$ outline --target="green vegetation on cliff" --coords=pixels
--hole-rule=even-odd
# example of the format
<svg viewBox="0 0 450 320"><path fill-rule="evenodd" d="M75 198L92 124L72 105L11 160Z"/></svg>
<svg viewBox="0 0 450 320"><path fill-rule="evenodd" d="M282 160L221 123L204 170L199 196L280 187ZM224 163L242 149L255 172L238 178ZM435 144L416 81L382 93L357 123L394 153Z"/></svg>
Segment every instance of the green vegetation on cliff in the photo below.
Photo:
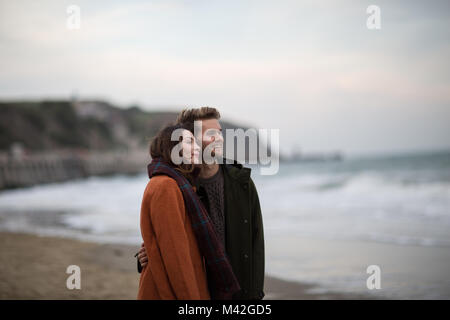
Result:
<svg viewBox="0 0 450 320"><path fill-rule="evenodd" d="M30 151L42 151L58 149L113 150L115 149L147 148L149 140L166 124L175 121L178 112L167 112L145 111L136 106L125 108L120 108L103 101L53 101L26 101L0 102L0 150L9 150L14 143L19 143L26 149ZM221 121L223 129L240 127L225 121Z"/></svg>
<svg viewBox="0 0 450 320"><path fill-rule="evenodd" d="M0 102L0 150L9 149L13 143L21 143L27 150L47 150L63 148L74 148L104 150L133 147L145 147L149 138L158 131L160 127L176 118L176 112L146 112L136 107L125 109L118 108L103 102L77 102L73 103L69 101L43 101L39 102Z"/></svg>

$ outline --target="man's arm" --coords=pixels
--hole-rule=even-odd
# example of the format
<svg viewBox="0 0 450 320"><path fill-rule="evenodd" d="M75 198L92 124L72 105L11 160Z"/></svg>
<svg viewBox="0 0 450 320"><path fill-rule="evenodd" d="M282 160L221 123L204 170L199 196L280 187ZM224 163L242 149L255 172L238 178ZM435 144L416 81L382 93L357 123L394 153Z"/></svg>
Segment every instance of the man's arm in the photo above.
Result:
<svg viewBox="0 0 450 320"><path fill-rule="evenodd" d="M253 248L252 246L253 254L253 258L252 271L254 287L256 291L256 299L261 299L265 296L264 289L265 265L265 252L264 237L263 222L259 199L256 188L251 178L249 183L250 189L250 199L252 207L253 235Z"/></svg>

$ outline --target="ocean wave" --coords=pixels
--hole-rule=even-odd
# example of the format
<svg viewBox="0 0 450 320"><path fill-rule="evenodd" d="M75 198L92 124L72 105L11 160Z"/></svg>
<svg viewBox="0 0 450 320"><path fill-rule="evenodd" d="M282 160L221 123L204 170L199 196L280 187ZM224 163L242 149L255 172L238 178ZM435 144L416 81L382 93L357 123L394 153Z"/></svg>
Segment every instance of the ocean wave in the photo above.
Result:
<svg viewBox="0 0 450 320"><path fill-rule="evenodd" d="M280 174L275 176L253 176L258 192L263 214L265 227L268 233L280 232L325 237L350 238L404 245L447 245L450 240L450 179L446 177L447 168L405 168L399 165L395 168L385 165L388 169L378 170L372 167L363 169L362 165L343 165L344 169L335 164L315 166L292 165L280 168ZM94 177L87 179L7 191L0 193L0 227L20 230L60 233L102 239L136 239L140 237L139 224L140 208L143 192L148 181L147 175L136 176Z"/></svg>

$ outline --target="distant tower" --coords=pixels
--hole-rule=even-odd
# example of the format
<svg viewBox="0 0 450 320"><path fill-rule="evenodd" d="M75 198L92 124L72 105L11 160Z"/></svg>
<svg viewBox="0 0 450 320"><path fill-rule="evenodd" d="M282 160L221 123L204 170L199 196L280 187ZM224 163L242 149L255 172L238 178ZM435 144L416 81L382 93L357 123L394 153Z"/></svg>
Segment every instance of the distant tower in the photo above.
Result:
<svg viewBox="0 0 450 320"><path fill-rule="evenodd" d="M73 89L70 97L70 102L75 103L78 101L78 94L77 90L74 89L74 91Z"/></svg>
<svg viewBox="0 0 450 320"><path fill-rule="evenodd" d="M301 148L300 148L299 144L295 143L294 144L292 148L291 155L291 159L296 160L300 159L302 156Z"/></svg>

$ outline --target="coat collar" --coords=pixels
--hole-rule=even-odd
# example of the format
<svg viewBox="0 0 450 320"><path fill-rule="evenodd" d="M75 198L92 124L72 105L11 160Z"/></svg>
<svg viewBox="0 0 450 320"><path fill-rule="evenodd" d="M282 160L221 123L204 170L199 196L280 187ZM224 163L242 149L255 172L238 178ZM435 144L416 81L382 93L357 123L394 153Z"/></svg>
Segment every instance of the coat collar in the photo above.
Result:
<svg viewBox="0 0 450 320"><path fill-rule="evenodd" d="M235 160L224 159L224 163L221 166L226 174L233 179L234 179L242 183L248 183L250 178L251 173L251 169L246 167L243 167L243 165L239 163Z"/></svg>
<svg viewBox="0 0 450 320"><path fill-rule="evenodd" d="M245 184L249 182L251 174L251 169L244 166L235 160L230 160L224 159L224 163L220 165L220 168L224 174L224 180L229 178L234 180L240 183ZM199 184L197 180L194 187L197 192L199 189Z"/></svg>

